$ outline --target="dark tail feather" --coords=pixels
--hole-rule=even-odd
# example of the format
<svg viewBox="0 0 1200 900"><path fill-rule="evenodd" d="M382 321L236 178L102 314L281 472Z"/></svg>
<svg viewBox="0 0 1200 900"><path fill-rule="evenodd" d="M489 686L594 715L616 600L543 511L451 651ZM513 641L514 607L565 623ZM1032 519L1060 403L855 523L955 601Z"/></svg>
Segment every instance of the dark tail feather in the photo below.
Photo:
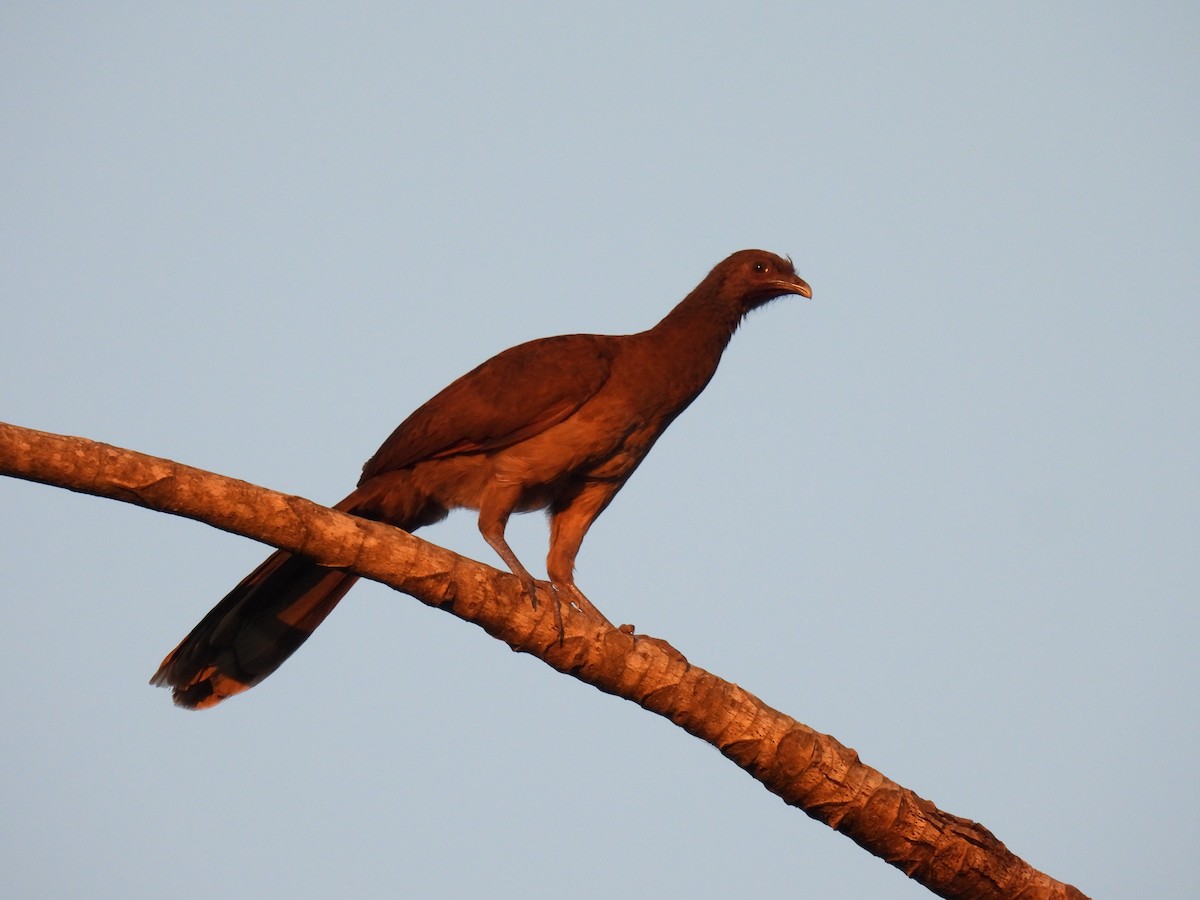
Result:
<svg viewBox="0 0 1200 900"><path fill-rule="evenodd" d="M151 680L151 684L173 688L174 703L187 708L209 708L227 697L250 688L271 674L304 642L358 579L355 575L319 566L306 558L278 550L219 602L166 658Z"/></svg>

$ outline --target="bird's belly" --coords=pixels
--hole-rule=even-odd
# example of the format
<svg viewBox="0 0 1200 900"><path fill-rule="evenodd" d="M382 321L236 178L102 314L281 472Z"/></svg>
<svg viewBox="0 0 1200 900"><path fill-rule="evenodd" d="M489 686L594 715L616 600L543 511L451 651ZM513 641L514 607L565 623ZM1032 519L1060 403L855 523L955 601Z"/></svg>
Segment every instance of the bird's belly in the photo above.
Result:
<svg viewBox="0 0 1200 900"><path fill-rule="evenodd" d="M495 478L494 461L486 455L470 454L422 462L413 467L411 476L415 485L421 493L434 499L447 509L466 508L478 509L482 498Z"/></svg>
<svg viewBox="0 0 1200 900"><path fill-rule="evenodd" d="M541 508L553 500L557 487L564 483L600 479L622 480L632 472L648 451L656 436L647 429L621 418L603 422L575 417L539 435L496 453L494 460L495 478L504 483L525 485L529 500L521 505L527 509ZM543 493L549 494L545 502L537 502Z"/></svg>

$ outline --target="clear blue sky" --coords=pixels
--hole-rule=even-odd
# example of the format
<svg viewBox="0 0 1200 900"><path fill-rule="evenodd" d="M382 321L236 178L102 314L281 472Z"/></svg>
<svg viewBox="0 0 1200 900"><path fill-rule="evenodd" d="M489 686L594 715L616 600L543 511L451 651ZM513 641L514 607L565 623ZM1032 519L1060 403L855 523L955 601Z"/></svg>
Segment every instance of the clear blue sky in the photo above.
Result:
<svg viewBox="0 0 1200 900"><path fill-rule="evenodd" d="M1195 4L565 4L63 4L8 2L0 13L0 420L112 442L328 502L341 498L390 428L442 385L499 349L546 333L637 331L653 323L729 251L754 245L793 255L816 299L777 302L745 323L708 391L672 428L593 531L580 557L579 584L612 619L669 640L692 660L857 749L864 760L953 813L981 821L1028 861L1098 897L1181 896L1195 887L1200 498L1200 13ZM0 480L0 894L13 897L690 896L926 897L900 874L768 794L714 751L661 720L511 653L476 629L376 585L361 585L300 653L264 685L210 713L186 714L145 683L163 655L266 551L252 542L121 504ZM494 560L463 513L426 536L483 560ZM533 515L513 525L518 555L542 559L546 526Z"/></svg>

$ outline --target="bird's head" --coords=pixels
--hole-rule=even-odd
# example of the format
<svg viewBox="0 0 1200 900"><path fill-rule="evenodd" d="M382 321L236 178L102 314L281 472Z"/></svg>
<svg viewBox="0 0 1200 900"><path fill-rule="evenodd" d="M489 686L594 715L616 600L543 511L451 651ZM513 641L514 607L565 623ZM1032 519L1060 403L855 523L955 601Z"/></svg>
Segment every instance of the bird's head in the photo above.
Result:
<svg viewBox="0 0 1200 900"><path fill-rule="evenodd" d="M763 250L742 250L731 255L717 266L713 273L721 275L721 294L740 299L743 314L785 294L794 294L809 298L813 297L810 286L797 275L791 260Z"/></svg>

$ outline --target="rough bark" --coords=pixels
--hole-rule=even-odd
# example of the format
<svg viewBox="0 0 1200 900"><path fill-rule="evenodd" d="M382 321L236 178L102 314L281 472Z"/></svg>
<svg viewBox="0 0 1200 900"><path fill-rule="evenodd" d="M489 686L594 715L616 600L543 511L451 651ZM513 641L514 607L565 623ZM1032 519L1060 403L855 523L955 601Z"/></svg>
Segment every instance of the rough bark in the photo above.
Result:
<svg viewBox="0 0 1200 900"><path fill-rule="evenodd" d="M566 641L560 646L549 602L532 609L517 578L423 541L397 529L336 512L306 500L172 462L80 438L54 435L0 423L0 473L188 517L376 580L477 625L515 650L533 654L555 669L661 715L714 747L787 803L840 832L943 898L1084 898L1078 889L1054 880L1017 857L981 824L947 813L861 762L855 751L772 708L744 689L693 665L665 640L633 633L631 628L612 629L574 609L566 618Z"/></svg>

